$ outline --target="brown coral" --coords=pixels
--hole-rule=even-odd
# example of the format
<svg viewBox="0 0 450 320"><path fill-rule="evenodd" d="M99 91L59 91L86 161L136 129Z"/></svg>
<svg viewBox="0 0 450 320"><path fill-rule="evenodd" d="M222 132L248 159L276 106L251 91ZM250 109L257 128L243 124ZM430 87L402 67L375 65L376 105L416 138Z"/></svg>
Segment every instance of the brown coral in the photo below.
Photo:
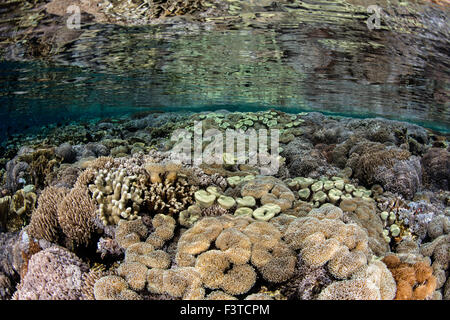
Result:
<svg viewBox="0 0 450 320"><path fill-rule="evenodd" d="M270 203L277 204L281 209L283 211L291 208L295 197L292 191L280 180L274 177L270 176L259 176L254 179L249 181L242 186L241 193L242 196L251 196L256 199L260 199L262 205Z"/></svg>
<svg viewBox="0 0 450 320"><path fill-rule="evenodd" d="M138 262L143 264L149 268L156 268L165 269L169 267L171 261L169 255L165 252L161 250L155 250L153 246L147 243L143 242L139 242L131 245L127 249L125 253L125 262Z"/></svg>
<svg viewBox="0 0 450 320"><path fill-rule="evenodd" d="M147 288L151 293L162 294L167 294L173 297L186 299L189 300L194 300L203 299L205 293L200 279L200 275L197 270L191 267L178 267L167 270L157 269L150 269L147 274Z"/></svg>
<svg viewBox="0 0 450 320"><path fill-rule="evenodd" d="M141 297L135 292L129 289L126 281L121 277L114 275L109 275L104 277L103 277L96 281L94 287L94 295L96 300L141 300Z"/></svg>
<svg viewBox="0 0 450 320"><path fill-rule="evenodd" d="M363 266L352 275L352 279L334 282L323 290L321 292L318 296L318 300L391 300L394 298L396 291L396 283L389 270L383 262L375 260L370 263Z"/></svg>
<svg viewBox="0 0 450 320"><path fill-rule="evenodd" d="M147 243L151 244L154 248L158 249L162 247L166 241L170 240L174 235L174 231L176 224L175 219L168 215L156 214L152 220L152 224L154 231L150 234L146 240Z"/></svg>
<svg viewBox="0 0 450 320"><path fill-rule="evenodd" d="M58 206L57 213L59 225L69 241L71 245L88 245L93 231L94 231L94 222L93 220L96 208L94 201L90 197L86 188L73 188L66 196Z"/></svg>
<svg viewBox="0 0 450 320"><path fill-rule="evenodd" d="M287 244L294 250L301 249L302 260L309 266L316 268L328 263L328 269L335 277L343 279L347 278L360 267L367 263L368 247L368 240L365 231L355 224L345 224L341 220L324 218L320 220L316 217L322 218L327 216L326 210L332 212L341 210L331 205L320 207L321 211L313 210L311 216L296 219L289 225L284 234L284 238ZM337 217L340 214L335 213Z"/></svg>
<svg viewBox="0 0 450 320"><path fill-rule="evenodd" d="M438 189L449 190L450 188L450 153L448 150L441 148L430 148L424 155L421 160L424 171L424 180L429 184Z"/></svg>
<svg viewBox="0 0 450 320"><path fill-rule="evenodd" d="M412 156L410 152L396 147L388 147L384 144L366 141L359 143L350 150L350 156L346 165L352 169L355 177L367 185L380 184L387 190L395 193L397 192L408 198L412 198L421 183L422 175L419 158Z"/></svg>
<svg viewBox="0 0 450 320"><path fill-rule="evenodd" d="M227 293L234 295L239 295L248 292L254 284L256 280L256 274L253 268L247 264L232 264L226 253L219 250L210 250L200 255L196 261L195 268L199 271L202 280L205 286L211 289L217 289L222 288Z"/></svg>
<svg viewBox="0 0 450 320"><path fill-rule="evenodd" d="M121 264L117 270L117 274L122 277L124 277L128 284L131 289L138 291L144 289L146 284L147 266L139 262L135 261L126 261Z"/></svg>
<svg viewBox="0 0 450 320"><path fill-rule="evenodd" d="M186 209L192 204L194 203L194 194L198 189L198 187L190 185L183 179L179 179L174 183L168 182L151 184L149 188L145 192L145 203L150 213L155 214L155 213L168 214L173 216Z"/></svg>
<svg viewBox="0 0 450 320"><path fill-rule="evenodd" d="M116 228L115 235L115 239L121 248L127 249L130 245L141 242L141 239L143 239L147 236L148 232L147 228L142 221L142 219L139 219L130 221L124 220L120 220Z"/></svg>
<svg viewBox="0 0 450 320"><path fill-rule="evenodd" d="M33 211L29 227L29 234L38 239L44 239L51 242L55 242L59 239L58 232L59 222L58 224L57 210L58 206L63 200L69 190L65 188L47 187L43 191L38 200L38 207Z"/></svg>
<svg viewBox="0 0 450 320"><path fill-rule="evenodd" d="M368 242L369 247L376 255L381 256L389 250L388 242L386 242L383 236L383 222L380 217L376 212L376 205L374 201L368 199L356 198L346 199L341 202L340 207L343 211L346 211L346 221L355 223L362 228L367 231L369 237Z"/></svg>
<svg viewBox="0 0 450 320"><path fill-rule="evenodd" d="M437 286L437 280L433 273L433 269L426 263L422 261L419 261L413 264L402 262L398 258L393 255L389 255L383 258L383 262L385 262L397 283L397 290L395 300L422 300L430 298Z"/></svg>

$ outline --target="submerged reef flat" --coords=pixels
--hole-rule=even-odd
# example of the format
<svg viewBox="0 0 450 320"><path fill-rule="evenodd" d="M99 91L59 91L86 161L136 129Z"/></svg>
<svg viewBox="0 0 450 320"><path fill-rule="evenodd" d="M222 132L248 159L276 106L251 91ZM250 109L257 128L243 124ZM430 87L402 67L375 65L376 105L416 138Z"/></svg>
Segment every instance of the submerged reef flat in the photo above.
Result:
<svg viewBox="0 0 450 320"><path fill-rule="evenodd" d="M38 134L16 134L4 143L0 161L0 299L117 300L235 300L239 299L256 300L450 300L449 262L450 257L450 148L446 137L418 125L378 118L357 119L323 115L317 112L289 114L274 110L255 112L232 112L221 110L214 112L188 113L140 113L130 116L50 127ZM236 144L249 151L243 155L222 147L230 131L242 133ZM257 147L261 147L262 134L267 133L269 139L262 144L268 152L252 154L250 135L259 137ZM270 168L252 159L277 161ZM202 161L195 157L196 151L203 155ZM205 154L221 156L206 159ZM183 158L175 150L183 150Z"/></svg>

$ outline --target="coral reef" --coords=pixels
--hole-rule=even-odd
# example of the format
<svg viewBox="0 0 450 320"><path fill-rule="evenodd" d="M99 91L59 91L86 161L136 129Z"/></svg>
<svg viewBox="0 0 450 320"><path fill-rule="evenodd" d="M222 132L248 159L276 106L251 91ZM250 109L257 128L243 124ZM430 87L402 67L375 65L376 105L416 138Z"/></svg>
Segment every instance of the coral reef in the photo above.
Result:
<svg viewBox="0 0 450 320"><path fill-rule="evenodd" d="M449 234L448 153L445 139L416 126L379 119L351 119L324 116L317 113L290 115L273 110L265 112L213 112L174 116L167 113L152 113L56 128L21 145L16 141L1 161L5 167L0 202L0 220L3 231L21 231L14 233L0 233L0 299L31 299L136 300L145 299L267 300L356 299L449 299ZM224 164L204 164L176 163L169 134L178 127L194 132L193 121L203 121L202 131L215 128L223 133L228 129L280 129L281 170L271 176L260 175L258 168L239 163L233 154L223 154Z"/></svg>

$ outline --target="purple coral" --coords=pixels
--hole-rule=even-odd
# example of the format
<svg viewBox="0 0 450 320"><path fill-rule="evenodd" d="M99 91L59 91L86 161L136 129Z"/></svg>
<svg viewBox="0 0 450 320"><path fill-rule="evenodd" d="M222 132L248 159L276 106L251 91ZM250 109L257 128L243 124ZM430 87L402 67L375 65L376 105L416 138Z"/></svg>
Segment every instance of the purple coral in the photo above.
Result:
<svg viewBox="0 0 450 320"><path fill-rule="evenodd" d="M403 195L407 199L411 199L418 190L422 182L422 172L419 158L415 156L411 156L409 159L397 161L392 167L381 166L377 167L374 173L374 178L376 182L381 184L385 190L386 190Z"/></svg>
<svg viewBox="0 0 450 320"><path fill-rule="evenodd" d="M88 266L83 262L73 253L59 246L53 246L34 254L29 261L27 273L21 281L13 297L16 300L77 300L81 298L83 285L83 274L89 270Z"/></svg>
<svg viewBox="0 0 450 320"><path fill-rule="evenodd" d="M432 205L425 201L421 200L420 201L407 203L409 208L410 209L402 208L399 209L399 219L403 221L404 225L407 226L411 233L417 235L419 243L426 237L427 233L428 224L432 221L434 216L436 212L436 208Z"/></svg>
<svg viewBox="0 0 450 320"><path fill-rule="evenodd" d="M97 245L97 252L100 253L102 260L106 257L111 257L115 258L123 256L124 252L123 248L121 248L115 239L109 238L105 238L101 237L98 242Z"/></svg>

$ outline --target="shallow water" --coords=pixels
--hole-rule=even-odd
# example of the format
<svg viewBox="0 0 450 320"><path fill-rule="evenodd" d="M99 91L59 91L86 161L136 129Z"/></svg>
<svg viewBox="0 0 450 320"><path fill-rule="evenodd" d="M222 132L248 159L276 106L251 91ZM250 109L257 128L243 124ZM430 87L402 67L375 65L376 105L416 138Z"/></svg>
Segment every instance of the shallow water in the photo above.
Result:
<svg viewBox="0 0 450 320"><path fill-rule="evenodd" d="M288 1L275 4L251 1L240 7L241 12L229 16L206 19L205 23L170 18L165 24L127 27L115 25L95 24L83 25L81 34L76 40L66 43L44 61L24 59L15 51L6 52L0 65L0 115L2 119L0 126L1 140L12 134L44 125L97 117L107 117L151 109L167 111L185 110L196 111L224 109L246 111L276 108L286 112L315 111L353 117L382 117L413 122L446 133L450 132L449 83L449 5L395 6L388 2L382 3L386 14L382 16L380 29L369 30L366 22L371 14L367 12L368 1Z"/></svg>

